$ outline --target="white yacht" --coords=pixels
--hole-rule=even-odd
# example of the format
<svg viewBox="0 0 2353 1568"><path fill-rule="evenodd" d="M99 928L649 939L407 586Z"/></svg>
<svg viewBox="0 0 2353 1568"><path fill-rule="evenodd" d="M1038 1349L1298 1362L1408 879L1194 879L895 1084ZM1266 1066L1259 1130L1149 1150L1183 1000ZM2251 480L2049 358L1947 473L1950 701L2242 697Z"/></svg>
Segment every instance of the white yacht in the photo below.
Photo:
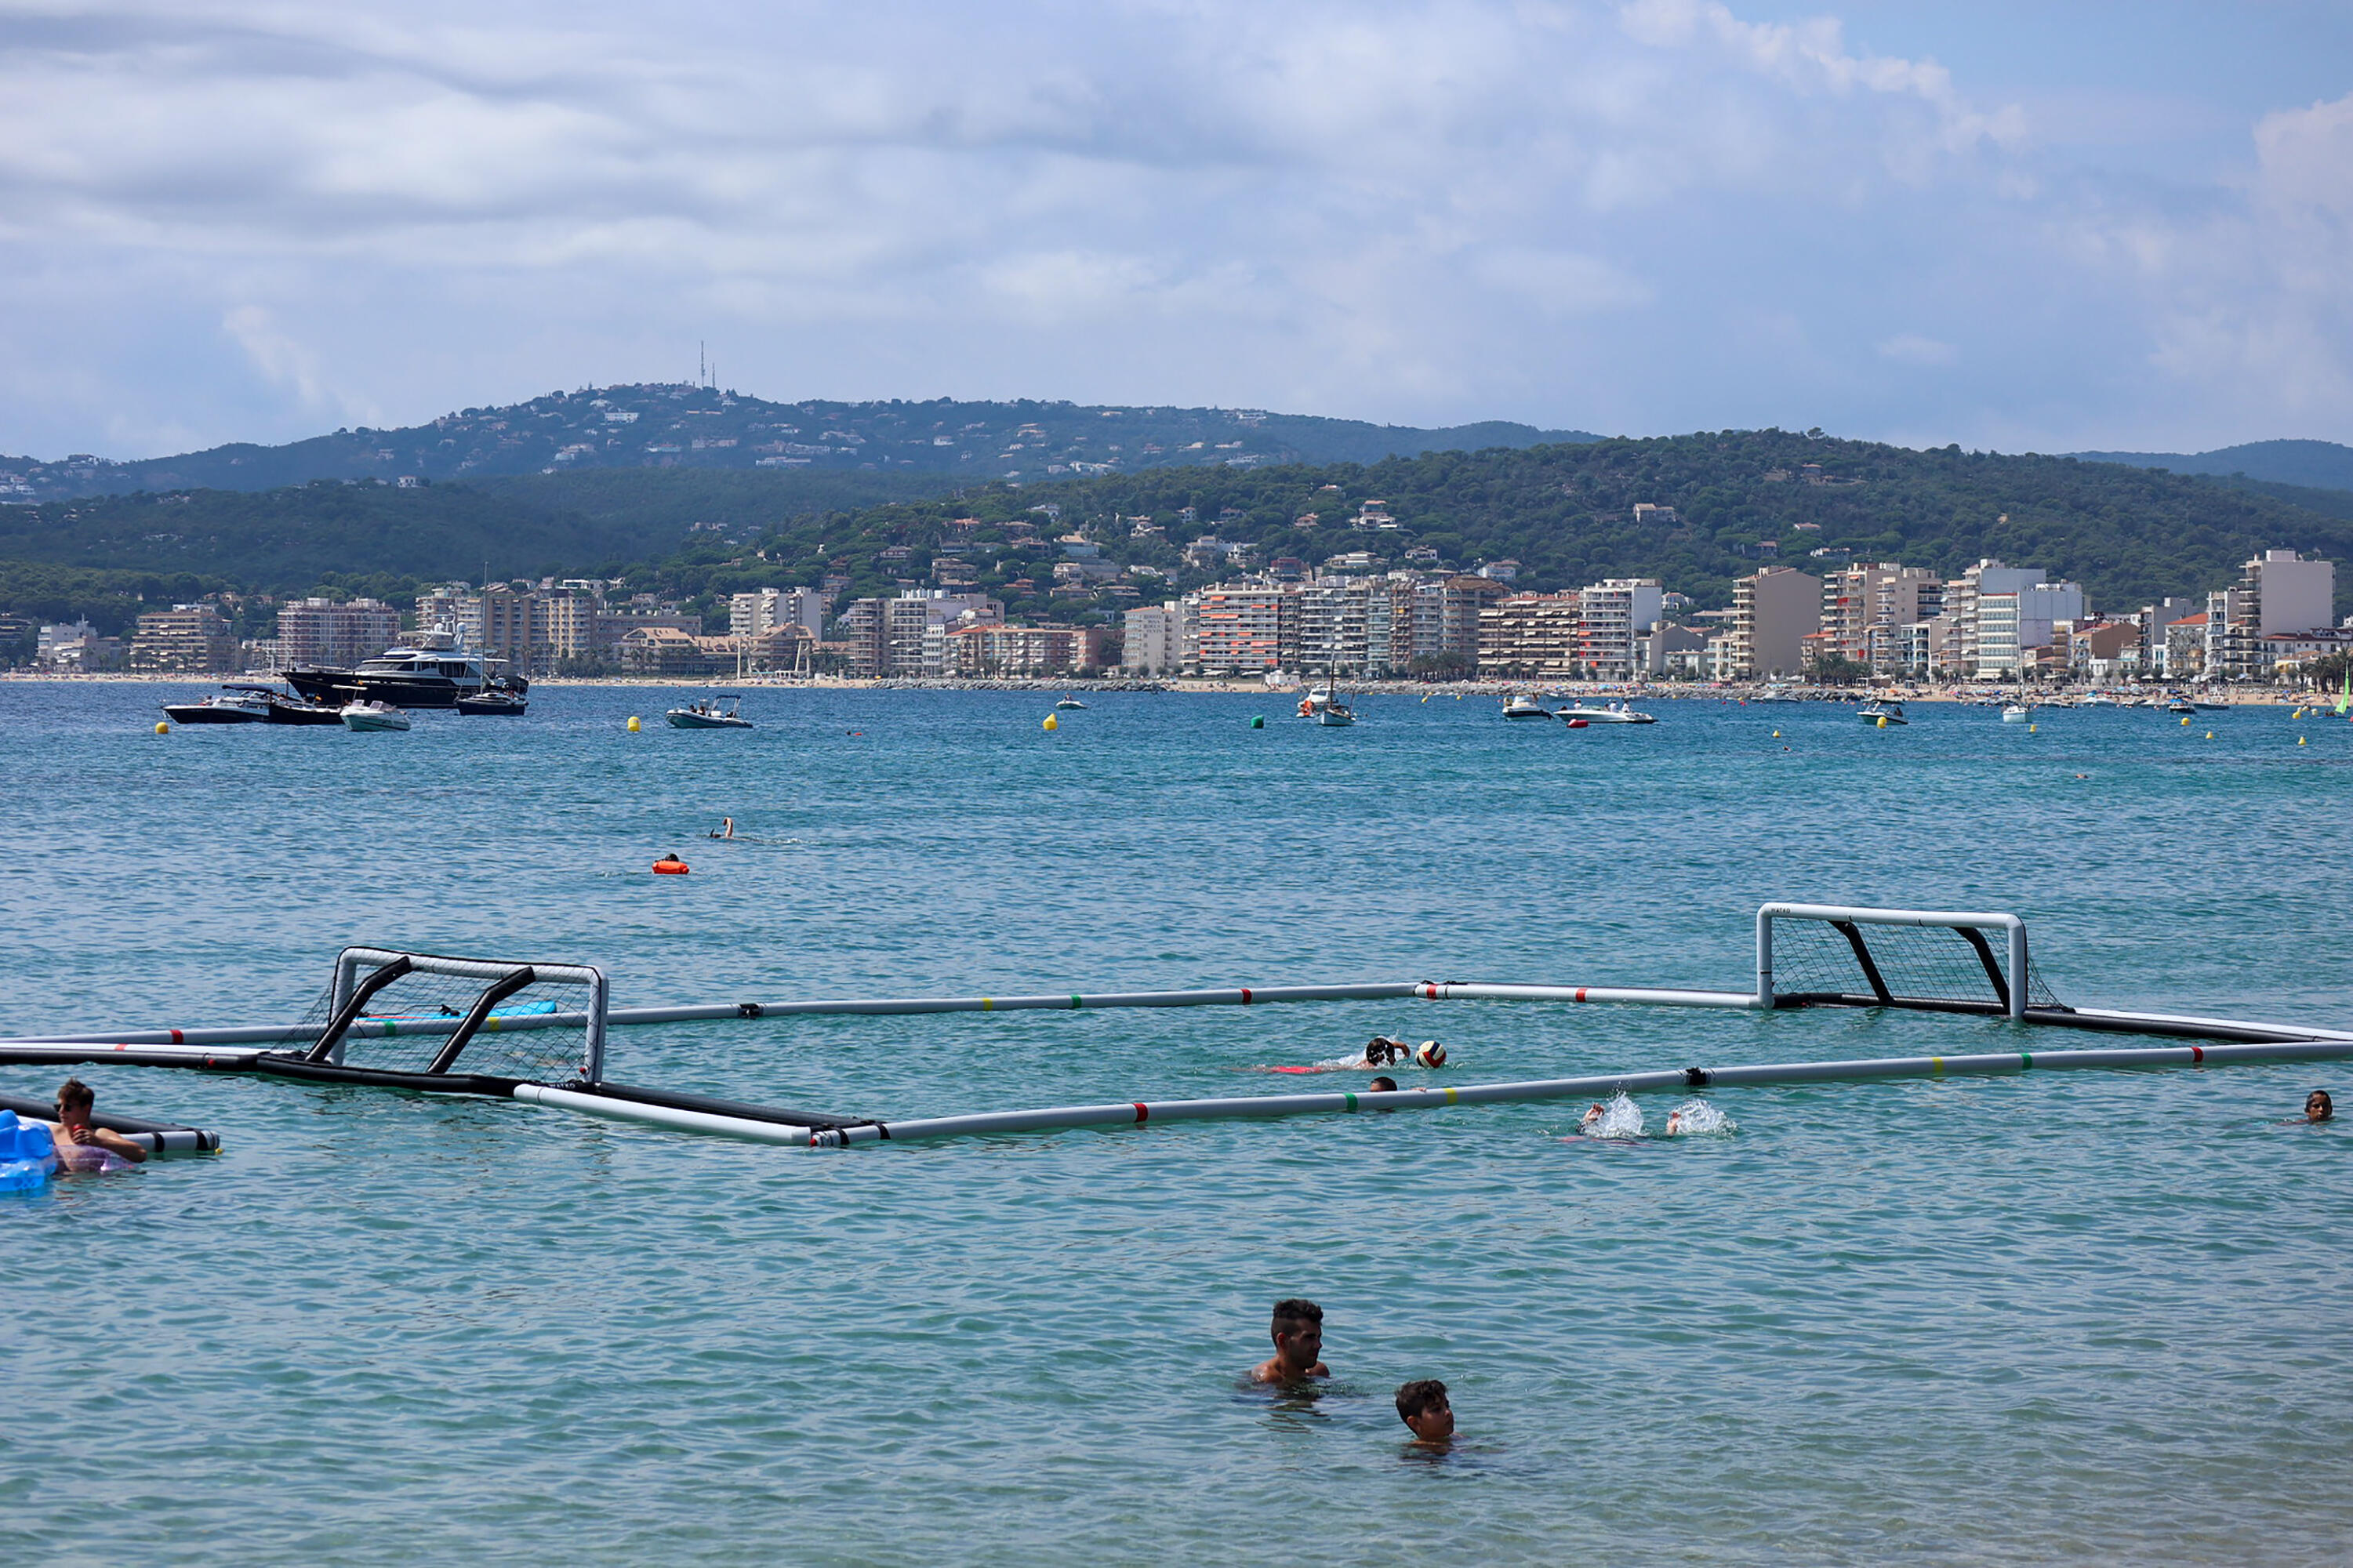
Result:
<svg viewBox="0 0 2353 1568"><path fill-rule="evenodd" d="M1621 700L1613 700L1600 707L1589 707L1578 702L1559 712L1558 717L1567 721L1583 720L1588 724L1651 724L1658 721L1654 715L1632 709Z"/></svg>
<svg viewBox="0 0 2353 1568"><path fill-rule="evenodd" d="M386 650L351 669L321 666L299 666L282 672L298 694L312 701L343 704L364 700L403 708L455 709L459 698L476 696L495 683L518 694L527 690L529 681L520 675L501 675L505 662L463 647L455 632L445 627L417 634L410 642Z"/></svg>

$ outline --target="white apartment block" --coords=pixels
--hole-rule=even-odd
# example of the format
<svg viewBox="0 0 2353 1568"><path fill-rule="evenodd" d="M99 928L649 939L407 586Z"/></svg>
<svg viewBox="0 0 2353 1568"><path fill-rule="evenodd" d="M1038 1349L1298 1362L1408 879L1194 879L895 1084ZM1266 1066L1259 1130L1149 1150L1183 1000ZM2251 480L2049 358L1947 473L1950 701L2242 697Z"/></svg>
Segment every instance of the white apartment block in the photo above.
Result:
<svg viewBox="0 0 2353 1568"><path fill-rule="evenodd" d="M1184 616L1176 601L1167 601L1159 605L1131 608L1124 616L1123 670L1137 674L1156 675L1176 671L1182 660Z"/></svg>
<svg viewBox="0 0 2353 1568"><path fill-rule="evenodd" d="M830 595L818 589L804 587L779 589L774 587L730 595L730 635L757 637L784 626L797 625L806 628L812 638L821 637Z"/></svg>
<svg viewBox="0 0 2353 1568"><path fill-rule="evenodd" d="M1576 660L1589 677L1608 680L1630 679L1639 673L1655 673L1649 652L1641 642L1660 626L1663 596L1662 585L1657 579L1609 579L1578 591L1580 616Z"/></svg>
<svg viewBox="0 0 2353 1568"><path fill-rule="evenodd" d="M2270 679L2275 660L2263 638L2329 628L2334 624L2334 565L2327 560L2304 560L2295 550L2270 550L2244 563L2238 587L2210 595L2207 670L2241 679Z"/></svg>
<svg viewBox="0 0 2353 1568"><path fill-rule="evenodd" d="M2084 591L2074 583L2050 584L2037 583L2000 592L1979 591L1975 599L1976 637L1969 673L1976 677L2000 679L2013 676L2021 670L2031 651L2052 646L2054 623L2081 621L2086 615Z"/></svg>

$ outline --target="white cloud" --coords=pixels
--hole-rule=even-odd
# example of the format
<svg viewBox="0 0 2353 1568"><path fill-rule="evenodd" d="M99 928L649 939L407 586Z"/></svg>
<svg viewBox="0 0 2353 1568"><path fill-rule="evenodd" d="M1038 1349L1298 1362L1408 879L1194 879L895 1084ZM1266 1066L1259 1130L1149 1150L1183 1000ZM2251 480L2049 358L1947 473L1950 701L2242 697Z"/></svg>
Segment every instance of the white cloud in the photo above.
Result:
<svg viewBox="0 0 2353 1568"><path fill-rule="evenodd" d="M1275 7L1233 0L1053 0L1023 7L723 0L658 26L618 0L358 0L328 8L263 0L0 0L0 450L95 446L102 433L210 418L207 438L296 437L333 413L375 423L580 382L682 374L710 338L745 389L801 395L1018 395L1256 405L1429 422L1504 416L1606 428L1693 428L1747 422L1891 428L2072 426L2146 405L2148 363L2168 371L2181 413L2202 366L2268 367L2324 411L2348 355L2325 280L2343 274L2347 109L2323 104L2265 121L2247 192L2217 192L2189 216L2127 197L2037 153L2026 117L1936 64L1852 46L1838 19L1761 23L1706 0L1317 0Z"/></svg>
<svg viewBox="0 0 2353 1568"><path fill-rule="evenodd" d="M1898 363L1926 367L1939 367L1953 364L1959 356L1955 345L1915 333L1905 332L1880 341L1875 346L1879 356Z"/></svg>

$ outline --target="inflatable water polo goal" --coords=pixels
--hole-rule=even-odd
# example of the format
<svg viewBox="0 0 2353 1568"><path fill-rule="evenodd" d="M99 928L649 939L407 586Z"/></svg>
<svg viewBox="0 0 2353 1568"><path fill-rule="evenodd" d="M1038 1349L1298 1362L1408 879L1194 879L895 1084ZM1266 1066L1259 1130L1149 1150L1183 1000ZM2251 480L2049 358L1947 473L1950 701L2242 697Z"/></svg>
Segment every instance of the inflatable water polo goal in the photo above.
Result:
<svg viewBox="0 0 2353 1568"><path fill-rule="evenodd" d="M0 1063L132 1065L501 1098L612 1120L756 1142L817 1148L1060 1129L1440 1109L1705 1088L2333 1058L2353 1056L2353 1033L2253 1022L2066 1005L2043 984L2031 954L2025 922L2017 915L1770 903L1757 911L1754 984L1725 991L1612 985L1401 981L1156 991L725 1003L612 1008L605 974L593 965L468 959L359 946L342 951L331 983L302 1019L283 1025L81 1033L0 1041ZM1886 1009L1980 1017L2007 1025L2002 1049L1940 1056L1686 1067L1457 1087L1111 1102L900 1120L735 1100L630 1085L608 1076L608 1032L617 1027L836 1015L874 1016L1270 1005L1407 999L1784 1011L1812 1008ZM2025 1049L2024 1030L2060 1028L2193 1042L2042 1051Z"/></svg>

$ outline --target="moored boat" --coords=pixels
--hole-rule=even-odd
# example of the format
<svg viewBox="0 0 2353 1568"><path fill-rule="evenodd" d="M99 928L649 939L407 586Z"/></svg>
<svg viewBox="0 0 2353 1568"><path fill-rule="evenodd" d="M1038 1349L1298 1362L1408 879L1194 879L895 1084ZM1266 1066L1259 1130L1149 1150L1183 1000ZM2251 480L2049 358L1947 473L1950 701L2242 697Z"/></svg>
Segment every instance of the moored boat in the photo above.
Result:
<svg viewBox="0 0 2353 1568"><path fill-rule="evenodd" d="M500 687L492 687L472 695L458 698L455 702L456 710L462 715L483 716L522 716L526 710L528 701L521 692Z"/></svg>
<svg viewBox="0 0 2353 1568"><path fill-rule="evenodd" d="M673 727L682 729L749 729L754 727L752 721L740 716L738 710L742 700L740 694L719 694L708 699L700 700L687 707L667 710L667 721Z"/></svg>
<svg viewBox="0 0 2353 1568"><path fill-rule="evenodd" d="M353 731L409 731L412 723L406 713L381 701L355 700L340 709L340 719L346 728Z"/></svg>
<svg viewBox="0 0 2353 1568"><path fill-rule="evenodd" d="M519 675L498 675L502 661L464 647L454 632L438 629L417 634L408 642L360 663L354 669L323 666L296 666L281 673L301 697L315 702L343 704L368 700L409 709L451 709L459 697L471 696L501 682L518 694L527 689L529 680Z"/></svg>
<svg viewBox="0 0 2353 1568"><path fill-rule="evenodd" d="M1503 717L1508 720L1547 720L1553 717L1551 711L1532 697L1522 694L1510 697L1503 707Z"/></svg>
<svg viewBox="0 0 2353 1568"><path fill-rule="evenodd" d="M168 720L176 724L259 723L269 721L268 699L256 694L253 689L233 685L193 703L166 703L161 706Z"/></svg>
<svg viewBox="0 0 2353 1568"><path fill-rule="evenodd" d="M2030 722L2032 718L2031 707L2019 703L2011 703L2002 707L2000 720L2006 723Z"/></svg>
<svg viewBox="0 0 2353 1568"><path fill-rule="evenodd" d="M1902 702L1892 700L1881 700L1867 704L1858 712L1861 719L1878 727L1889 727L1908 725L1908 720L1905 715Z"/></svg>
<svg viewBox="0 0 2353 1568"><path fill-rule="evenodd" d="M1630 709L1624 702L1614 700L1599 708L1588 707L1579 702L1559 712L1558 717L1567 721L1583 720L1588 724L1646 724L1659 722L1654 715Z"/></svg>

